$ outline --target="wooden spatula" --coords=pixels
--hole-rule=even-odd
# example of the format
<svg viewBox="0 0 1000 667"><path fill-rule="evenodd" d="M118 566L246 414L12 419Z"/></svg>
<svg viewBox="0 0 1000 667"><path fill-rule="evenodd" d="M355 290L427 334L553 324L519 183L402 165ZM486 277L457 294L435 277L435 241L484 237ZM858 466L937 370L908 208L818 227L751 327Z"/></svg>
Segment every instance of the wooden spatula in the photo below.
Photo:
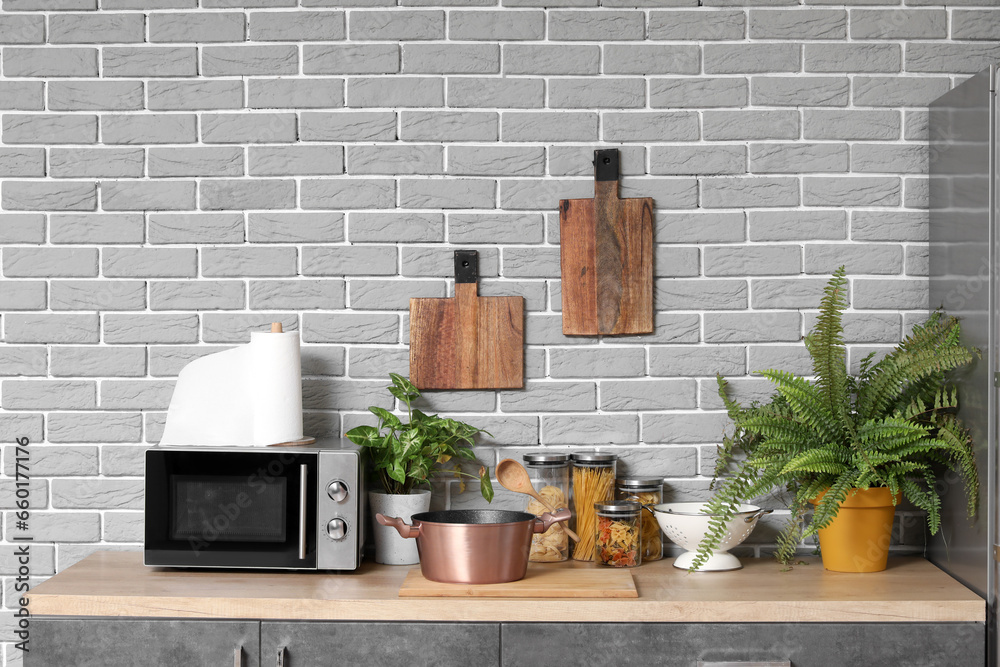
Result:
<svg viewBox="0 0 1000 667"><path fill-rule="evenodd" d="M619 198L619 154L617 149L595 150L595 195L593 199L560 200L560 221L563 331L565 335L642 334L653 332L653 198Z"/></svg>
<svg viewBox="0 0 1000 667"><path fill-rule="evenodd" d="M458 249L455 253L455 298L410 298L410 381L420 389L494 389L523 387L523 339L524 297L478 297L478 251Z"/></svg>
<svg viewBox="0 0 1000 667"><path fill-rule="evenodd" d="M535 490L527 471L520 463L515 460L507 458L500 461L497 465L495 472L498 481L504 488L513 492L529 495L549 511L554 513L558 508L552 506ZM576 542L580 542L580 537L565 524L560 524L568 536Z"/></svg>

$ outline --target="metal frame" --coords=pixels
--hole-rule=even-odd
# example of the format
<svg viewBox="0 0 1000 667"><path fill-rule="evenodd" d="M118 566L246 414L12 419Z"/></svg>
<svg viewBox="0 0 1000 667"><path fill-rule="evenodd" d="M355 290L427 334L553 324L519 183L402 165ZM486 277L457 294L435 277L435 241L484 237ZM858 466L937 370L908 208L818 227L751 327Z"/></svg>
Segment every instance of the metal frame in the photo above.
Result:
<svg viewBox="0 0 1000 667"><path fill-rule="evenodd" d="M997 114L998 66L994 64L989 67L989 81L988 176L988 214L990 241L989 261L990 271L990 304L989 333L990 339L989 366L994 378L998 378L1000 355L998 348L998 327L1000 323L1000 290L997 285L1000 278L998 268L1000 235L997 229L997 181L1000 176L997 171L997 143L998 119ZM987 621L987 664L996 667L1000 664L1000 648L998 644L997 610L998 586L1000 579L1000 562L997 557L997 537L1000 533L1000 518L997 495L1000 491L1000 466L998 462L998 426L997 383L994 379L988 388L989 398L988 402L990 431L988 447L993 461L990 484L986 501L990 517L988 552L991 565L988 570Z"/></svg>

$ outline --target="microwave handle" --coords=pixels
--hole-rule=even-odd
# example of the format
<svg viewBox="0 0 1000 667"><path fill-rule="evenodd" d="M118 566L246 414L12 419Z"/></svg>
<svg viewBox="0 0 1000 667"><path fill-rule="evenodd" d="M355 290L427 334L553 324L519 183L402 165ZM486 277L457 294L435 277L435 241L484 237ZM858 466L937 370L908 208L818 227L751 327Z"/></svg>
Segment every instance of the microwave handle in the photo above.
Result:
<svg viewBox="0 0 1000 667"><path fill-rule="evenodd" d="M298 555L300 560L306 559L307 543L307 537L306 533L307 527L307 505L308 501L307 492L308 470L306 464L301 464L300 469L299 525L299 544Z"/></svg>
<svg viewBox="0 0 1000 667"><path fill-rule="evenodd" d="M243 646L241 645L236 648L234 656L234 667L245 667Z"/></svg>

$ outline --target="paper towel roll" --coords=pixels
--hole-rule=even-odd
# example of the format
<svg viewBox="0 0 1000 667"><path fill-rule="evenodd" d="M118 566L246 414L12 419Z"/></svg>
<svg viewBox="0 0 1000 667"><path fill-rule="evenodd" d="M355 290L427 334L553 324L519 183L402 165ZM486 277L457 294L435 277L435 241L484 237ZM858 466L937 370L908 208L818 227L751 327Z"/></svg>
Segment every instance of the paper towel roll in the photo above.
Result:
<svg viewBox="0 0 1000 667"><path fill-rule="evenodd" d="M301 439L303 435L300 349L298 332L282 333L252 333L250 344L197 359L185 366L179 375L169 407L161 445L197 445L264 446Z"/></svg>
<svg viewBox="0 0 1000 667"><path fill-rule="evenodd" d="M298 332L276 333L255 333L251 334L250 342L252 366L250 389L254 406L253 423L254 444L265 445L301 439L303 434L300 345Z"/></svg>

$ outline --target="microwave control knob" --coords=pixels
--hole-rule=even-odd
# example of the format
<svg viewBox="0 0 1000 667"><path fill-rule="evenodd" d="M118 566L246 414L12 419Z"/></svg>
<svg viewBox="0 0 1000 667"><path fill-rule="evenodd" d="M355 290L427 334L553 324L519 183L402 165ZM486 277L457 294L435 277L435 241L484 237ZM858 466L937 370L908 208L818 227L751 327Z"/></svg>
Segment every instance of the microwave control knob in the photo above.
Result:
<svg viewBox="0 0 1000 667"><path fill-rule="evenodd" d="M342 502L348 498L348 488L346 483L341 480L334 480L327 486L327 492L329 497L336 502Z"/></svg>
<svg viewBox="0 0 1000 667"><path fill-rule="evenodd" d="M330 520L327 526L327 531L328 535L331 539L339 541L346 537L348 528L346 521L341 518L335 518Z"/></svg>

